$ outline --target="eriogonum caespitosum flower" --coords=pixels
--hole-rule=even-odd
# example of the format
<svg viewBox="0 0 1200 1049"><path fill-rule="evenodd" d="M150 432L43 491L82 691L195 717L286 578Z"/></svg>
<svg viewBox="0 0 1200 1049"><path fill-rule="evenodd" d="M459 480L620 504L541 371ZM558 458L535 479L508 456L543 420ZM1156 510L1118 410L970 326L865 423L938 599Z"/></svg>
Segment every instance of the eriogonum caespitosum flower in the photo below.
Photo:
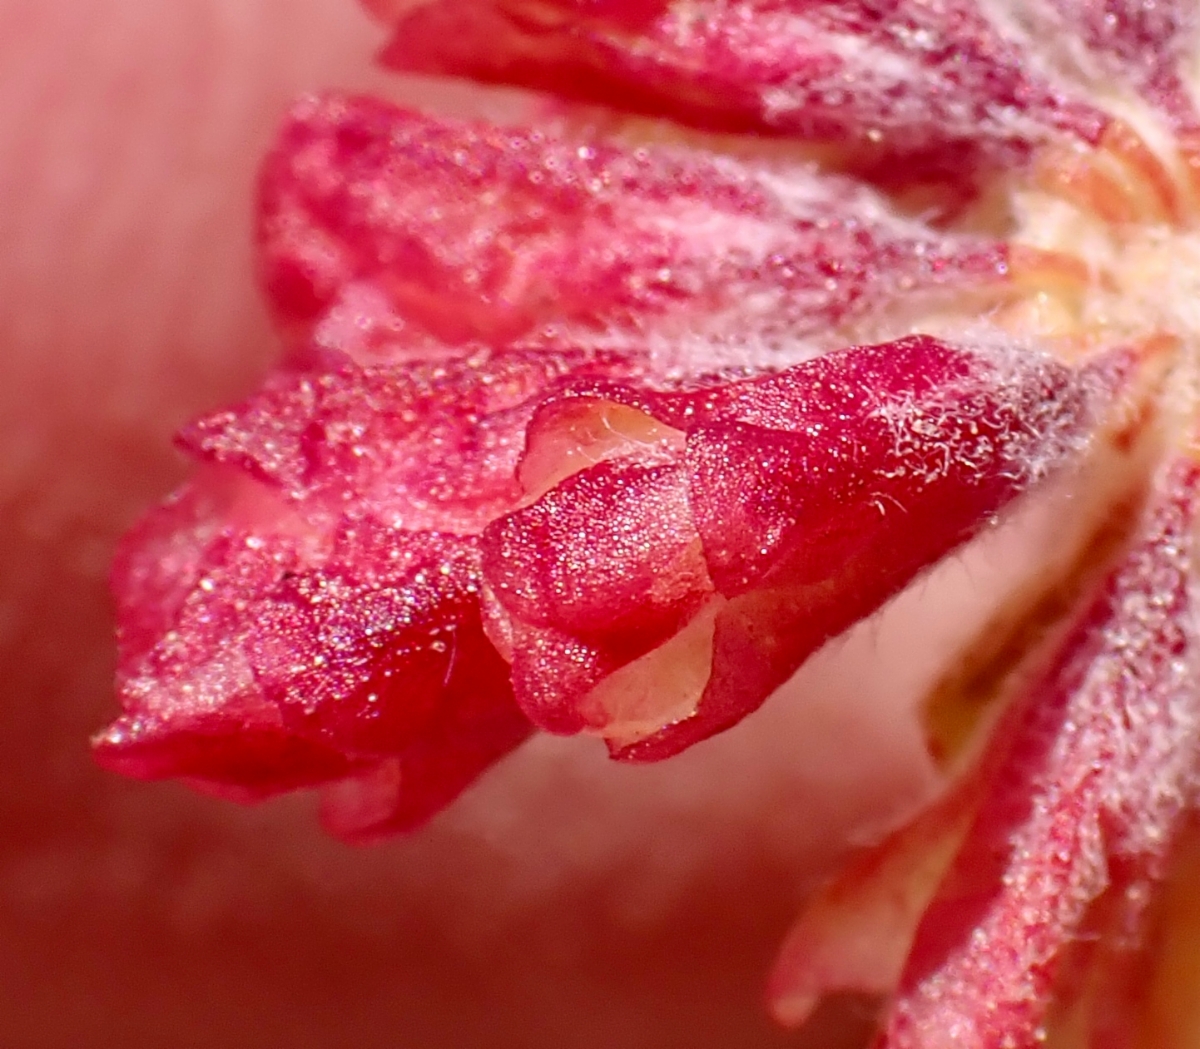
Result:
<svg viewBox="0 0 1200 1049"><path fill-rule="evenodd" d="M420 825L533 732L597 734L619 761L660 761L737 725L816 652L1054 480L1100 487L1073 524L1078 554L1061 573L1023 591L997 638L982 638L928 708L931 747L947 769L947 793L819 892L791 934L770 985L775 1014L798 1023L825 992L851 990L886 997L878 1044L897 1047L1139 1044L1172 865L1188 839L1200 753L1193 552L1199 468L1194 463L1200 137L1191 75L1200 13L1181 0L888 1L375 0L371 7L394 27L389 65L547 91L523 126L433 116L364 97L320 95L297 101L263 169L257 222L262 280L289 352L258 394L185 428L179 445L200 464L192 480L127 538L112 575L120 613L119 718L95 740L101 763L140 778L180 777L239 800L317 785L330 831L356 841Z"/></svg>

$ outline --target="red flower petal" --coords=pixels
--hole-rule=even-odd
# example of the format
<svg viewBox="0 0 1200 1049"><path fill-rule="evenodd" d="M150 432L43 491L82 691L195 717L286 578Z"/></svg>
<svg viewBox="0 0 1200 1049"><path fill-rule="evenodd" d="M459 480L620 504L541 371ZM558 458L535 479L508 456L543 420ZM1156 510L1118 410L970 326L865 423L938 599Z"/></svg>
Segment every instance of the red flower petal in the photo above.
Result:
<svg viewBox="0 0 1200 1049"><path fill-rule="evenodd" d="M1095 143L1109 120L1028 61L1031 41L1011 18L1007 26L994 25L974 0L891 0L887 3L759 0L582 4L567 0L536 4L525 0L438 0L423 5L376 0L370 5L396 26L385 59L398 68L469 76L475 80L517 83L606 103L618 109L651 112L703 127L786 135L839 146L865 159L889 158L888 169L876 171L895 182L935 175L957 181L969 177L980 163L1018 165L1036 145L1063 131Z"/></svg>
<svg viewBox="0 0 1200 1049"><path fill-rule="evenodd" d="M1200 662L1200 623L1194 603L1195 577L1194 550L1200 471L1190 461L1177 463L1166 476L1140 535L1026 700L1016 733L949 874L921 922L882 1044L898 1047L1033 1045L1040 1039L1070 954L1111 935L1119 945L1136 948L1152 889L1163 878L1173 845L1191 802L1200 736L1200 702L1196 685ZM1102 927L1087 937L1102 898L1110 902Z"/></svg>
<svg viewBox="0 0 1200 1049"><path fill-rule="evenodd" d="M673 395L609 385L606 393L683 433L682 442L610 446L616 456L567 478L528 506L500 518L483 532L483 563L494 633L511 652L517 700L536 723L551 731L598 730L621 757L657 760L723 729L758 707L816 648L877 608L924 568L967 538L1050 465L1067 459L1091 424L1088 386L1082 375L1026 351L957 349L926 336L828 354L775 376ZM566 401L548 403L539 413L529 451L542 460L556 409ZM599 388L572 391L575 397L599 400ZM578 426L577 411L560 417Z"/></svg>
<svg viewBox="0 0 1200 1049"><path fill-rule="evenodd" d="M362 358L431 355L441 347L480 340L494 346L523 336L558 346L594 344L601 338L656 351L656 367L694 373L732 363L744 366L755 341L786 365L827 340L830 327L873 312L900 287L914 304L939 288L977 295L1002 294L1008 271L1006 249L992 240L942 234L893 213L881 199L851 182L793 165L779 171L683 147L632 147L591 137L434 119L373 100L332 96L299 103L263 173L260 227L265 282L282 320ZM713 343L722 339L737 346L720 355Z"/></svg>

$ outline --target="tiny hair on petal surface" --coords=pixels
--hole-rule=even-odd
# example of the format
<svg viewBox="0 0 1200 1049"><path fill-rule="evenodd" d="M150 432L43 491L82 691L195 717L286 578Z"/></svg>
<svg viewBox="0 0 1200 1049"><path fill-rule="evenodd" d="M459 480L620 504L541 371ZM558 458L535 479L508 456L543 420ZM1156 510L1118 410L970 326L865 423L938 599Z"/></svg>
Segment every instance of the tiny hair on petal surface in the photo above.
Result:
<svg viewBox="0 0 1200 1049"><path fill-rule="evenodd" d="M315 788L325 829L351 843L418 829L539 733L590 737L620 763L659 763L737 729L815 656L1036 507L1054 499L1063 519L1059 562L1025 567L984 625L950 652L920 711L936 795L845 861L808 900L769 977L769 1009L783 1025L805 1024L824 998L852 992L873 1004L879 1047L1151 1046L1169 1015L1194 1028L1194 997L1159 960L1193 856L1200 761L1197 349L1200 345L1200 9L1181 0L988 0L369 0L392 35L380 58L391 69L524 90L521 119L467 118L352 94L310 94L294 103L261 169L257 210L258 270L284 353L258 392L186 425L176 443L196 465L190 480L127 534L114 563L120 715L92 741L102 766L142 780L173 779L240 803Z"/></svg>

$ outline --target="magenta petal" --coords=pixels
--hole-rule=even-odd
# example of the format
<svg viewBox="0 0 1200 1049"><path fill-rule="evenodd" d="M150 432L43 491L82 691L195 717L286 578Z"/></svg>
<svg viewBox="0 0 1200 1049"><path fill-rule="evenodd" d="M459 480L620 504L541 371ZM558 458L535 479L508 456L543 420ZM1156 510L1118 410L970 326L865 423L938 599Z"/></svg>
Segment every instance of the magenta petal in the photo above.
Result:
<svg viewBox="0 0 1200 1049"><path fill-rule="evenodd" d="M174 715L164 720L138 715L123 715L93 740L93 752L98 763L108 770L138 779L179 778L206 792L240 802L256 801L279 793L314 786L351 775L363 764L319 742L299 738L280 724L277 713L265 706L256 709L228 710L210 718L182 719Z"/></svg>
<svg viewBox="0 0 1200 1049"><path fill-rule="evenodd" d="M483 575L492 597L490 628L511 650L517 700L534 722L552 731L597 730L623 759L650 760L667 756L735 723L754 709L827 640L871 613L925 568L976 532L1025 487L1083 447L1107 380L1012 346L965 349L918 335L892 343L831 353L773 376L671 394L624 385L583 386L538 410L526 454L541 460L557 426L584 437L599 433L614 457L567 477L527 507L501 517L483 533ZM649 421L682 428L654 443L611 439L586 418L614 419L635 405ZM664 697L654 726L654 691Z"/></svg>
<svg viewBox="0 0 1200 1049"><path fill-rule="evenodd" d="M597 633L628 635L630 644L645 651L677 628L691 601L711 592L688 499L688 475L679 463L615 459L569 477L529 507L504 517L483 534L483 564L492 593L510 613L530 625L555 627L582 636Z"/></svg>
<svg viewBox="0 0 1200 1049"><path fill-rule="evenodd" d="M183 432L179 443L192 454L245 472L280 490L281 496L310 515L332 517L350 511L369 514L416 531L447 531L471 535L521 497L514 473L525 442L525 428L539 398L569 378L583 379L627 375L630 366L618 355L565 350L557 353L512 350L478 352L462 358L361 367L348 361L322 371L280 372L262 390L241 404L196 421Z"/></svg>
<svg viewBox="0 0 1200 1049"><path fill-rule="evenodd" d="M643 347L647 332L658 331L689 372L703 370L702 340L735 339L739 347L723 363L743 363L751 335L782 347L821 337L833 325L872 313L901 286L911 301L945 288L983 295L1007 280L1006 249L985 238L941 233L894 213L886 202L859 185L791 163L784 172L683 146L635 146L599 136L437 119L366 98L329 96L299 102L262 176L259 241L264 280L277 312L288 325L363 360L430 356L481 341L493 346L523 338L556 346L618 342Z"/></svg>
<svg viewBox="0 0 1200 1049"><path fill-rule="evenodd" d="M507 666L483 635L476 616L459 624L446 677L435 716L425 724L419 736L402 751L364 772L328 786L322 794L322 821L330 833L352 842L364 842L419 826L449 804L487 769L527 739L534 728L513 702Z"/></svg>
<svg viewBox="0 0 1200 1049"><path fill-rule="evenodd" d="M479 621L477 556L473 538L403 531L369 518L345 519L329 535L309 527L260 484L241 483L258 498L256 519L227 499L215 500L224 520L191 523L177 534L182 509L209 502L213 474L202 474L180 502L153 516L131 538L117 581L121 600L136 612L143 597L164 591L157 577L148 577L143 564L164 548L189 551L181 563L153 562L180 571L178 591L161 609L161 633L151 640L140 617L123 651L118 683L125 714L95 741L98 760L107 767L141 778L179 777L243 800L363 774L382 760L403 760L410 769L395 809L412 822L428 817L531 730L513 702L506 666L485 638ZM211 531L212 539L201 548L194 541Z"/></svg>
<svg viewBox="0 0 1200 1049"><path fill-rule="evenodd" d="M954 1044L974 1049L1035 1044L1050 1010L1067 953L1088 941L1086 924L1094 904L1105 894L1114 901L1113 933L1129 950L1137 947L1147 904L1165 871L1175 836L1191 803L1200 733L1200 626L1195 605L1195 529L1200 471L1188 460L1167 472L1140 534L1030 693L1008 752L951 871L922 920L882 1044L898 1049L946 1045L946 1033L954 1032Z"/></svg>
<svg viewBox="0 0 1200 1049"><path fill-rule="evenodd" d="M811 3L806 0L710 0L640 5L639 18L629 18L627 5L580 5L568 2L533 3L528 0L436 0L418 7L394 5L395 36L384 57L397 68L466 75L478 80L515 83L602 102L617 109L649 112L708 128L778 134L841 145L852 155L892 160L883 174L892 178L944 177L965 180L980 163L1019 164L1038 142L1062 129L1091 141L1098 137L1107 118L1036 72L1025 56L1031 41L991 22L973 0Z"/></svg>

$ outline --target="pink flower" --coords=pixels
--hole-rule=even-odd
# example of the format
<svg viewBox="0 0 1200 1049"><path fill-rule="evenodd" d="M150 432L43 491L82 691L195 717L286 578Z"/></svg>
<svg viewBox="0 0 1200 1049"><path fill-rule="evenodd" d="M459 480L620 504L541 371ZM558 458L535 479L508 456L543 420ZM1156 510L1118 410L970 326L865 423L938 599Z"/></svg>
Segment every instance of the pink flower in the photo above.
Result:
<svg viewBox="0 0 1200 1049"><path fill-rule="evenodd" d="M353 96L298 101L263 172L258 223L262 278L291 352L259 394L188 426L179 444L201 464L192 481L127 537L112 576L120 613L120 718L94 741L103 765L140 778L177 777L241 801L320 785L328 829L354 841L420 825L534 731L598 734L619 761L660 761L750 715L813 654L1054 478L1107 478L1066 569L1032 588L929 708L931 746L948 771L946 794L819 892L790 936L770 986L776 1016L797 1023L830 991L885 996L880 1046L1031 1046L1071 1030L1089 1046L1134 1044L1155 1022L1155 954L1172 874L1187 853L1200 751L1194 539L1200 470L1192 453L1194 292L1176 262L1193 250L1199 122L1187 78L1198 18L1186 4L1039 0L1008 6L956 0L709 0L633 3L628 0L379 0L371 6L396 26L386 60L397 67L551 90L534 127L448 120Z"/></svg>

